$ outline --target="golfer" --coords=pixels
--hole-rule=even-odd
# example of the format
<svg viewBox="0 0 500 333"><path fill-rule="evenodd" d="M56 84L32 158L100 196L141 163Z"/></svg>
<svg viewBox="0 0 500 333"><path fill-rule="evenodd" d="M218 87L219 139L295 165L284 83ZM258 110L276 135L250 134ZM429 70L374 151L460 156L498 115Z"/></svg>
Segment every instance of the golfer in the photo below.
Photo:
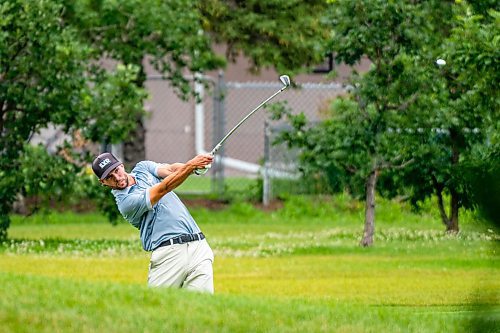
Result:
<svg viewBox="0 0 500 333"><path fill-rule="evenodd" d="M125 171L123 163L116 158L113 154L106 152L96 157L92 164L92 169L102 184L112 189L119 211L127 221L140 230L140 236L144 250L152 251L151 255L148 278L148 285L153 286L164 286L182 288L204 292L213 293L213 253L203 234L185 206L173 191L177 187L183 183L196 169L202 169L213 161L210 154L199 155L185 163L161 164L150 161L139 162L129 174Z"/></svg>

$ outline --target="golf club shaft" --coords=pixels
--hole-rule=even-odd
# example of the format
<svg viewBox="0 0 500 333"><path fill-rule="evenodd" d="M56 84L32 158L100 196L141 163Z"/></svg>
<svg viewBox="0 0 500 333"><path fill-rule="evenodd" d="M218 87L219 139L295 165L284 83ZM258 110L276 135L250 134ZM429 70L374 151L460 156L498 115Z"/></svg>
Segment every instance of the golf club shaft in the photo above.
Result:
<svg viewBox="0 0 500 333"><path fill-rule="evenodd" d="M290 78L286 75L281 75L280 80L284 86L279 90L265 100L261 103L241 120L238 124L231 129L221 140L212 150L210 153L213 157L215 155L222 145L227 139L230 136L253 114L270 100L287 88L290 84ZM195 170L194 173L198 175L202 175L206 173L211 166L212 165L208 165L204 168Z"/></svg>
<svg viewBox="0 0 500 333"><path fill-rule="evenodd" d="M231 129L211 151L211 155L215 155L222 145L233 132L237 129L252 115L269 101L277 95L287 88L287 86L284 86L279 90L265 100L254 109L248 114L235 126Z"/></svg>

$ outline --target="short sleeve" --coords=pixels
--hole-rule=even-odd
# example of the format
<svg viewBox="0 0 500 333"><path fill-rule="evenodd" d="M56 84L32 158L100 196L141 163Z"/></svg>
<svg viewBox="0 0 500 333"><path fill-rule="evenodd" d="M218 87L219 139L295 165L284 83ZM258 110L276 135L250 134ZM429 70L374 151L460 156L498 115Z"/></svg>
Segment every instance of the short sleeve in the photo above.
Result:
<svg viewBox="0 0 500 333"><path fill-rule="evenodd" d="M150 197L149 189L145 189L143 190L137 191L118 197L118 208L123 217L133 225L139 228L142 216L147 212L152 209Z"/></svg>
<svg viewBox="0 0 500 333"><path fill-rule="evenodd" d="M136 166L132 172L144 171L149 173L153 175L158 178L158 168L162 165L152 161L140 161Z"/></svg>

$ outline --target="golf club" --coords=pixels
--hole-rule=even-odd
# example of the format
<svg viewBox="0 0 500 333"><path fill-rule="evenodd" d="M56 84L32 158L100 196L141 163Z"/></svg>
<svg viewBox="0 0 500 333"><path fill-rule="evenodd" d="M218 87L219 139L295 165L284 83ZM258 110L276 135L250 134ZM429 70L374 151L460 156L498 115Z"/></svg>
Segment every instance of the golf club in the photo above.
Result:
<svg viewBox="0 0 500 333"><path fill-rule="evenodd" d="M283 86L283 87L265 100L249 113L236 125L228 132L212 150L210 153L213 157L215 155L225 141L251 116L258 110L262 107L269 101L280 93L288 87L290 86L290 79L288 75L281 75L279 78ZM197 169L193 172L198 175L202 175L206 173L211 166L212 165L208 165L202 169Z"/></svg>

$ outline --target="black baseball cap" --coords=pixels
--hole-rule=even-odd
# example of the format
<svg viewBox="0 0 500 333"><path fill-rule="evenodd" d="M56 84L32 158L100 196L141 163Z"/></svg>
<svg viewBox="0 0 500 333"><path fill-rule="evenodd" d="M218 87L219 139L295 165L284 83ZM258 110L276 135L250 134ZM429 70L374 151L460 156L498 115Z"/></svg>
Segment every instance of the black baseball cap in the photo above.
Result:
<svg viewBox="0 0 500 333"><path fill-rule="evenodd" d="M93 171L99 179L103 179L107 177L109 173L117 167L123 163L115 157L112 153L106 152L97 156L92 163L92 167Z"/></svg>

